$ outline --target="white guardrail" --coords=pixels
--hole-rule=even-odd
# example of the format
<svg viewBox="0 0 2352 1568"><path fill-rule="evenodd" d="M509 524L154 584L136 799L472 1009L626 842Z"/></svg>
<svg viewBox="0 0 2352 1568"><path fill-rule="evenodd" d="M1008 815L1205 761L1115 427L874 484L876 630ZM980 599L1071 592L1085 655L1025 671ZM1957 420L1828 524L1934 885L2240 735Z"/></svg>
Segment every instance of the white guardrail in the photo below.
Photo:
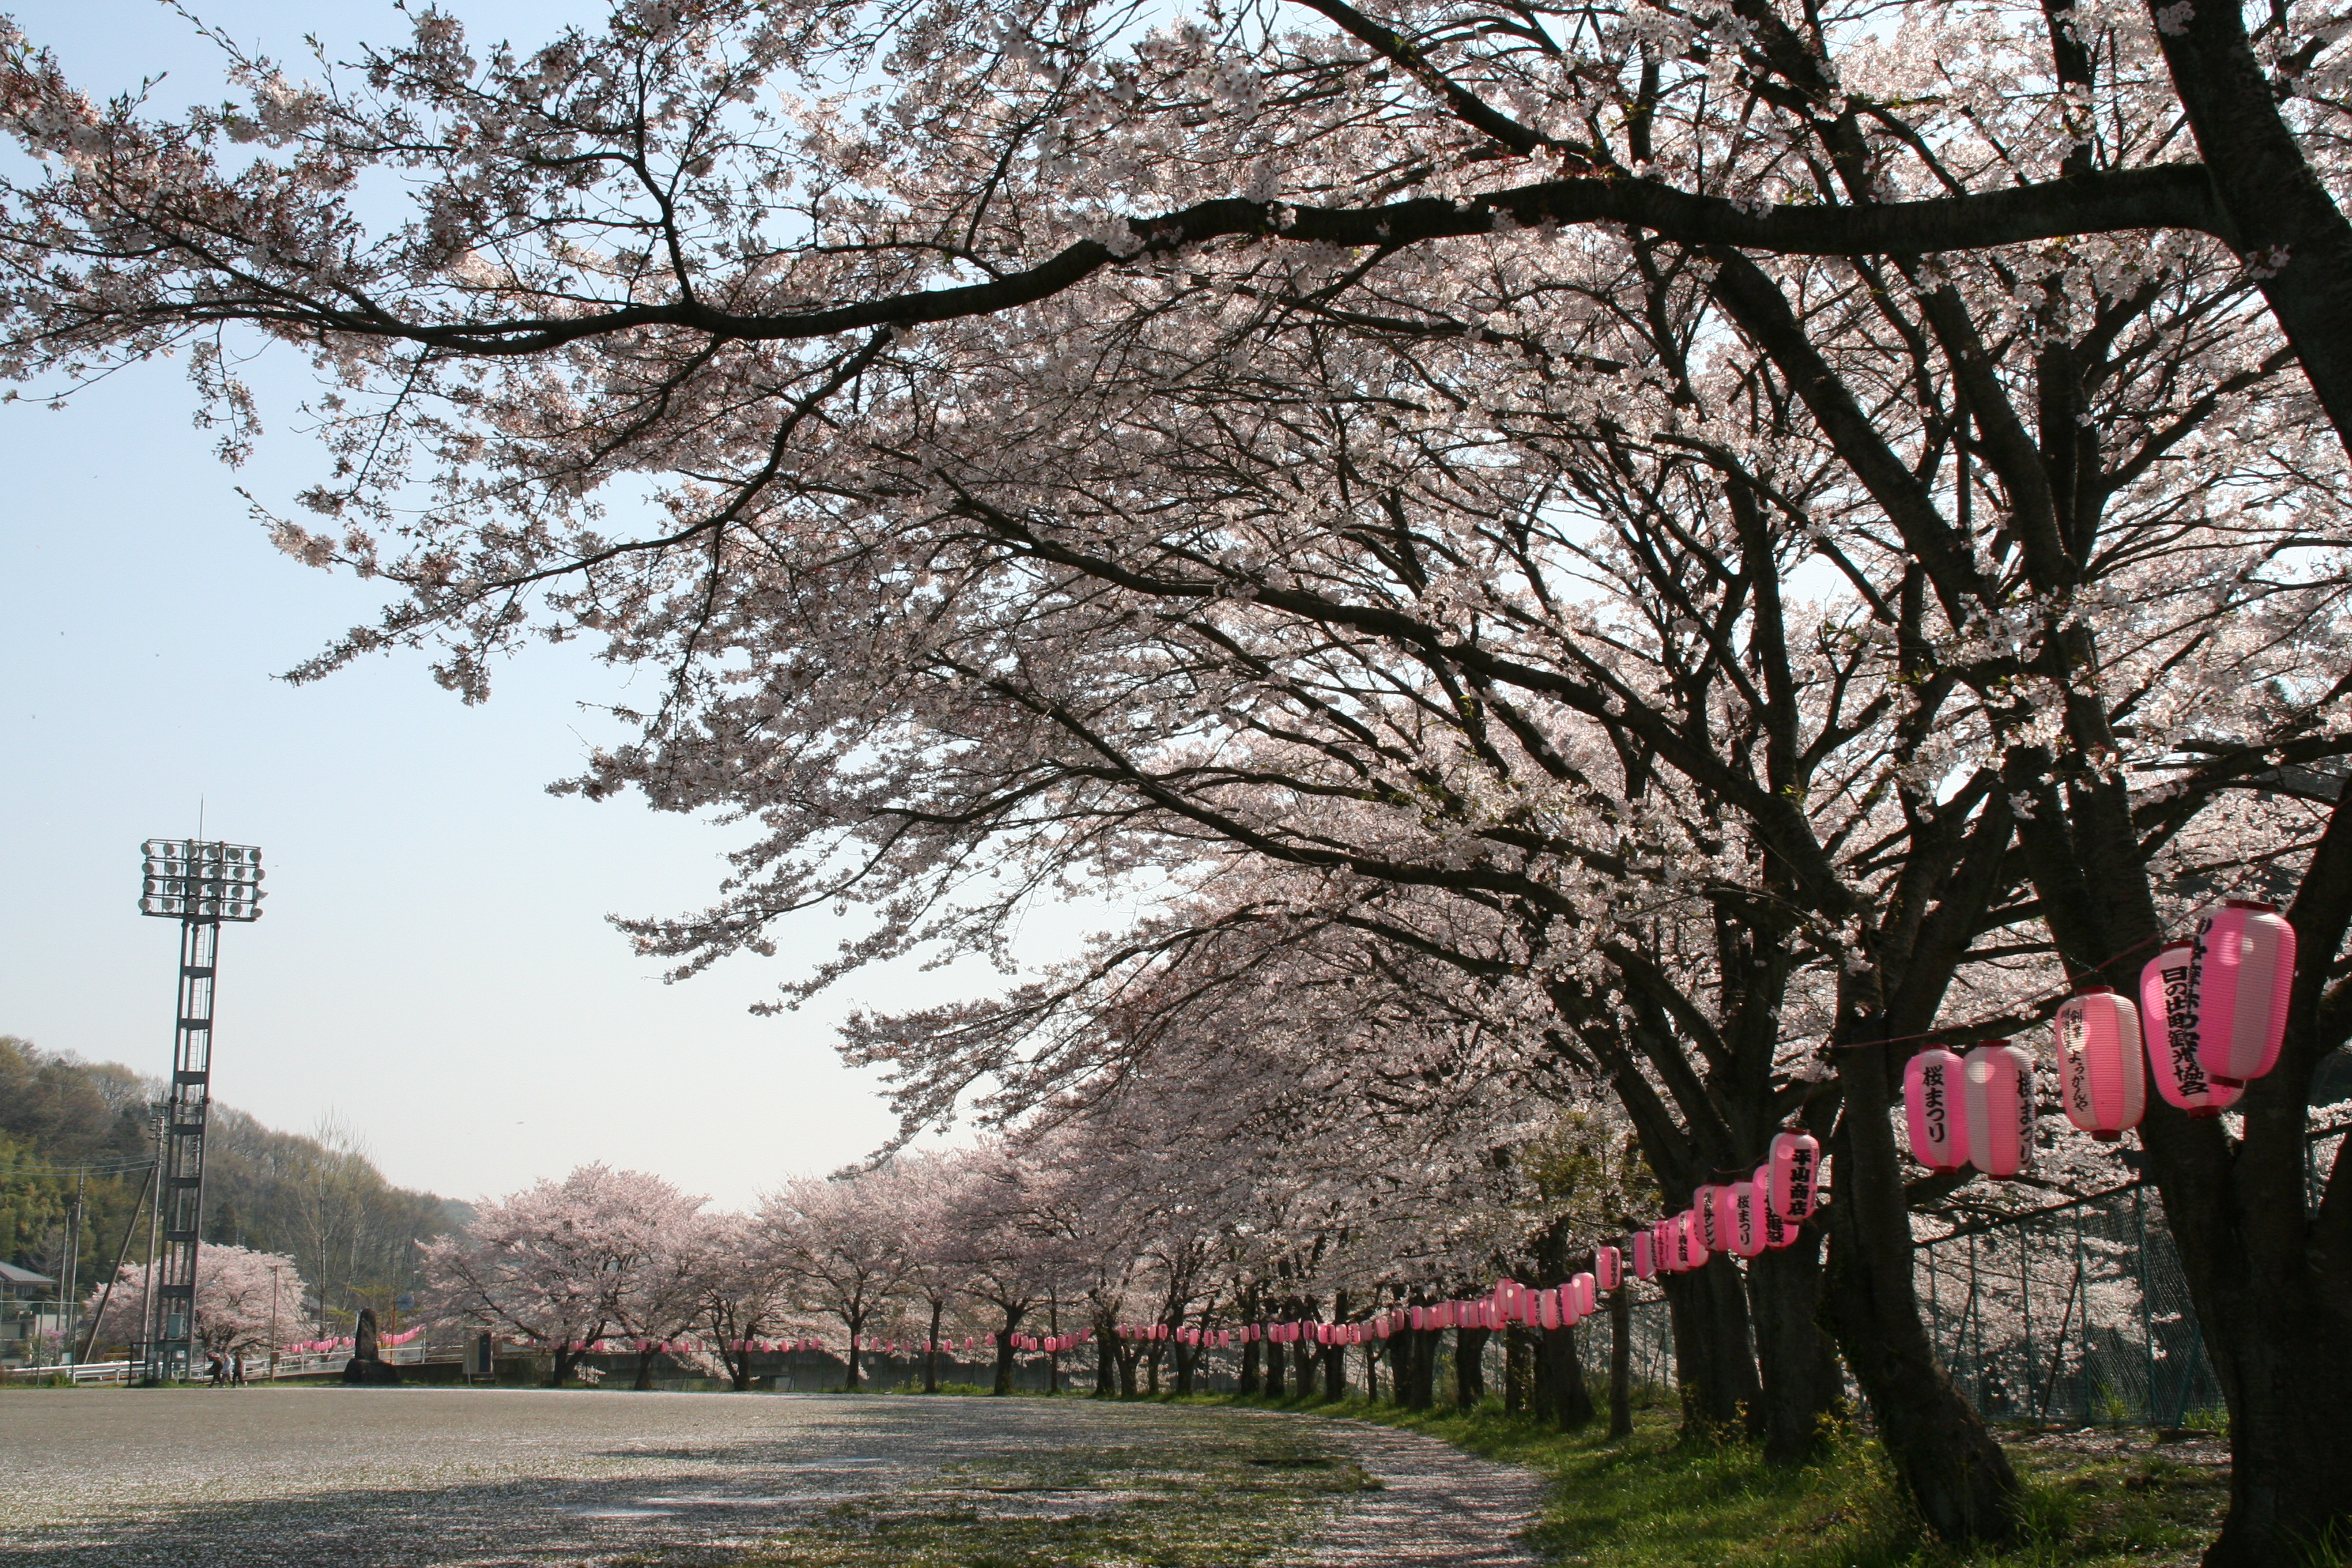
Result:
<svg viewBox="0 0 2352 1568"><path fill-rule="evenodd" d="M246 1373L249 1381L340 1373L352 1358L348 1352L279 1354L273 1366L266 1356L248 1356ZM122 1384L136 1381L143 1370L143 1363L131 1360L66 1366L16 1368L18 1375L50 1377L69 1373L71 1382L77 1385ZM419 1342L382 1351L382 1360L392 1364L415 1364L427 1359L427 1347Z"/></svg>

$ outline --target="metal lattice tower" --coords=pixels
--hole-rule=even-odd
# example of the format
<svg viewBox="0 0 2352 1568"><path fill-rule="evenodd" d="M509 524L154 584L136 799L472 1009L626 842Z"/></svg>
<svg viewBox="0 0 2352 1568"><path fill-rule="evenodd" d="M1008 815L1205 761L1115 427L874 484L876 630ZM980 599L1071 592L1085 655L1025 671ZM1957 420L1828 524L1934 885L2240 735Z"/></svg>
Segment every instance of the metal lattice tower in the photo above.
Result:
<svg viewBox="0 0 2352 1568"><path fill-rule="evenodd" d="M163 1245L157 1260L155 1328L147 1348L146 1374L151 1382L187 1377L192 1370L195 1328L195 1300L219 931L222 921L250 922L260 916L260 852L257 847L215 841L151 839L142 847L146 857L141 913L182 921L182 931L173 1073L166 1103L159 1201Z"/></svg>

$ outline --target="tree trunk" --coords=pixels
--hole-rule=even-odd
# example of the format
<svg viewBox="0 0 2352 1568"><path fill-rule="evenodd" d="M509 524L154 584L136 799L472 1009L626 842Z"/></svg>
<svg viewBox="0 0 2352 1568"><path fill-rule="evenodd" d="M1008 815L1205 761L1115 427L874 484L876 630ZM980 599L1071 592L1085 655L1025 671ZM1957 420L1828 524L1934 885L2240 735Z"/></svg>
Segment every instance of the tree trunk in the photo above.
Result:
<svg viewBox="0 0 2352 1568"><path fill-rule="evenodd" d="M1674 1335L1685 1440L1717 1442L1760 1435L1761 1389L1750 1340L1743 1284L1736 1263L1718 1254L1696 1272L1663 1277Z"/></svg>
<svg viewBox="0 0 2352 1568"><path fill-rule="evenodd" d="M1140 1355L1139 1351L1122 1346L1117 1356L1121 1397L1131 1399L1137 1396L1138 1389L1135 1373Z"/></svg>
<svg viewBox="0 0 2352 1568"><path fill-rule="evenodd" d="M1529 1410L1539 1417L1548 1414L1549 1398L1546 1393L1535 1385L1529 1364L1529 1348L1526 1333L1515 1323L1503 1330L1503 1402L1506 1415Z"/></svg>
<svg viewBox="0 0 2352 1568"><path fill-rule="evenodd" d="M1265 1365L1264 1393L1265 1397L1276 1400L1283 1399L1285 1392L1285 1350L1279 1342L1265 1342Z"/></svg>
<svg viewBox="0 0 2352 1568"><path fill-rule="evenodd" d="M1623 1284L1609 1295L1612 1336L1609 1403L1610 1417L1608 1436L1612 1439L1632 1436L1633 1429L1632 1407L1631 1287Z"/></svg>
<svg viewBox="0 0 2352 1568"><path fill-rule="evenodd" d="M1434 1407L1435 1373L1441 1331L1426 1329L1410 1330L1406 1331L1407 1377L1405 1393L1402 1402L1412 1410L1429 1410Z"/></svg>
<svg viewBox="0 0 2352 1568"><path fill-rule="evenodd" d="M1303 1333L1294 1345L1292 1371L1296 1399L1301 1403L1312 1402L1316 1396L1316 1362L1315 1348Z"/></svg>
<svg viewBox="0 0 2352 1568"><path fill-rule="evenodd" d="M1332 1403L1344 1400L1349 1393L1346 1371L1346 1345L1335 1342L1321 1351L1324 1403Z"/></svg>
<svg viewBox="0 0 2352 1568"><path fill-rule="evenodd" d="M2227 1331L2204 1329L2212 1366L2231 1409L2231 1506L2220 1536L2203 1556L2206 1568L2267 1568L2286 1563L2352 1563L2352 1445L2342 1440L2343 1414L2352 1408L2352 1384L2343 1352L2346 1315L2327 1309L2302 1280L2266 1293L2241 1279L2214 1289ZM2334 1547L2334 1556L2318 1554L2323 1542Z"/></svg>
<svg viewBox="0 0 2352 1568"><path fill-rule="evenodd" d="M1908 1206L1890 1120L1884 1109L1894 1100L1887 1050L1856 1043L1850 1036L1837 1055L1846 1109L1832 1142L1834 1198L1822 1212L1831 1237L1824 1304L1840 1347L1870 1403L1877 1431L1926 1523L1946 1541L2007 1542L2016 1538L2021 1489L2008 1458L1973 1406L1956 1388L1935 1354L1916 1299Z"/></svg>
<svg viewBox="0 0 2352 1568"><path fill-rule="evenodd" d="M1254 1396L1261 1393L1261 1342L1253 1337L1242 1346L1238 1381L1238 1394L1244 1397Z"/></svg>
<svg viewBox="0 0 2352 1568"><path fill-rule="evenodd" d="M1543 1331L1538 1355L1538 1373L1542 1388L1542 1414L1564 1431L1581 1430L1593 1420L1594 1409L1579 1354L1572 1327Z"/></svg>
<svg viewBox="0 0 2352 1568"><path fill-rule="evenodd" d="M1486 1392L1482 1353L1491 1331L1481 1328L1458 1328L1455 1331L1455 1403L1460 1409L1466 1411L1484 1399Z"/></svg>
<svg viewBox="0 0 2352 1568"><path fill-rule="evenodd" d="M1018 1314L1007 1313L1005 1329L997 1337L994 1373L991 1393L992 1396L1008 1396L1013 1391L1016 1353L1013 1340L1019 1320Z"/></svg>
<svg viewBox="0 0 2352 1568"><path fill-rule="evenodd" d="M854 1392L857 1389L860 1379L860 1350L858 1346L856 1334L853 1330L846 1355L846 1369L844 1393Z"/></svg>
<svg viewBox="0 0 2352 1568"><path fill-rule="evenodd" d="M1763 1399L1764 1455L1769 1463L1798 1465L1820 1453L1829 1422L1843 1411L1844 1383L1834 1348L1819 1325L1822 1277L1819 1226L1804 1226L1790 1247L1763 1253L1749 1264L1748 1279Z"/></svg>
<svg viewBox="0 0 2352 1568"><path fill-rule="evenodd" d="M943 1314L943 1299L935 1299L930 1302L929 1329L925 1349L924 1368L925 1393L937 1394L939 1386L937 1370L938 1350Z"/></svg>
<svg viewBox="0 0 2352 1568"><path fill-rule="evenodd" d="M653 1357L656 1353L656 1342L649 1340L640 1340L636 1371L633 1384L633 1391L652 1391L651 1371Z"/></svg>
<svg viewBox="0 0 2352 1568"><path fill-rule="evenodd" d="M1196 1353L1191 1346L1171 1341L1171 1354L1174 1364L1174 1394L1181 1398L1193 1394L1194 1368Z"/></svg>

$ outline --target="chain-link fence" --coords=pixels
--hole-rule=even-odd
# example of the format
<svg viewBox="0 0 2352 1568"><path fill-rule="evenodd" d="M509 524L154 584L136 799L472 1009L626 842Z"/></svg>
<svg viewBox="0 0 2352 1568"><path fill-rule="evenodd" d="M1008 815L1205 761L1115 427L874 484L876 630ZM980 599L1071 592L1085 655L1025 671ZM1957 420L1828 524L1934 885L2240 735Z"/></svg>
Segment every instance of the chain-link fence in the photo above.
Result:
<svg viewBox="0 0 2352 1568"><path fill-rule="evenodd" d="M2222 1398L2206 1361L2180 1263L2151 1188L2134 1187L2012 1220L1969 1226L1916 1250L1918 1289L1939 1355L1954 1378L1987 1417L2181 1426L2218 1412Z"/></svg>
<svg viewBox="0 0 2352 1568"><path fill-rule="evenodd" d="M2180 1260L2153 1187L2138 1184L2012 1218L1967 1225L1916 1248L1919 1292L1941 1360L1988 1417L2182 1426L2221 1423L2224 1398L2208 1363ZM2308 1141L2306 1201L2315 1205L2345 1133L2336 1127Z"/></svg>

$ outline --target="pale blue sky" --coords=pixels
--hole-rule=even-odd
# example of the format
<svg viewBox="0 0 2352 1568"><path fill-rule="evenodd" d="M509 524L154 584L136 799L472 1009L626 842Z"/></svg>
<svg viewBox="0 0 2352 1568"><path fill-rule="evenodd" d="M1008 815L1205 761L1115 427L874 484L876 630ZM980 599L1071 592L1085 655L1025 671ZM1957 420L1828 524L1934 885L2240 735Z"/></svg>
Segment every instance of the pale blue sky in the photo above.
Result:
<svg viewBox="0 0 2352 1568"><path fill-rule="evenodd" d="M614 678L572 647L540 651L500 671L492 702L469 710L433 684L415 656L383 658L299 690L273 679L371 609L365 585L301 568L270 548L234 486L278 506L318 474L317 449L279 427L242 472L219 465L175 369L128 373L58 412L17 404L0 416L0 839L11 873L0 920L0 1032L155 1072L168 1067L176 925L135 913L140 840L193 832L201 796L209 836L261 844L268 860L267 918L224 932L215 1093L275 1125L299 1130L336 1110L361 1130L393 1179L464 1197L508 1189L593 1158L656 1171L733 1205L787 1174L831 1168L873 1148L891 1124L866 1081L834 1057L830 1024L854 998L940 994L937 977L873 976L801 1015L759 1021L744 1008L836 940L822 913L782 930L782 960L735 962L690 984L664 987L603 917L696 908L720 876L721 831L621 802L595 805L545 795L542 785L571 772L595 724L576 704L614 689ZM205 50L184 21L151 0L33 0L12 12L34 40L53 46L84 88L102 96L168 69L155 100L172 110L218 94ZM304 30L332 26L330 46L398 27L388 3L309 7L273 0L197 5L230 35L295 64ZM473 30L534 42L579 8L503 0L457 0ZM261 379L283 396L301 390L303 367L286 354Z"/></svg>

